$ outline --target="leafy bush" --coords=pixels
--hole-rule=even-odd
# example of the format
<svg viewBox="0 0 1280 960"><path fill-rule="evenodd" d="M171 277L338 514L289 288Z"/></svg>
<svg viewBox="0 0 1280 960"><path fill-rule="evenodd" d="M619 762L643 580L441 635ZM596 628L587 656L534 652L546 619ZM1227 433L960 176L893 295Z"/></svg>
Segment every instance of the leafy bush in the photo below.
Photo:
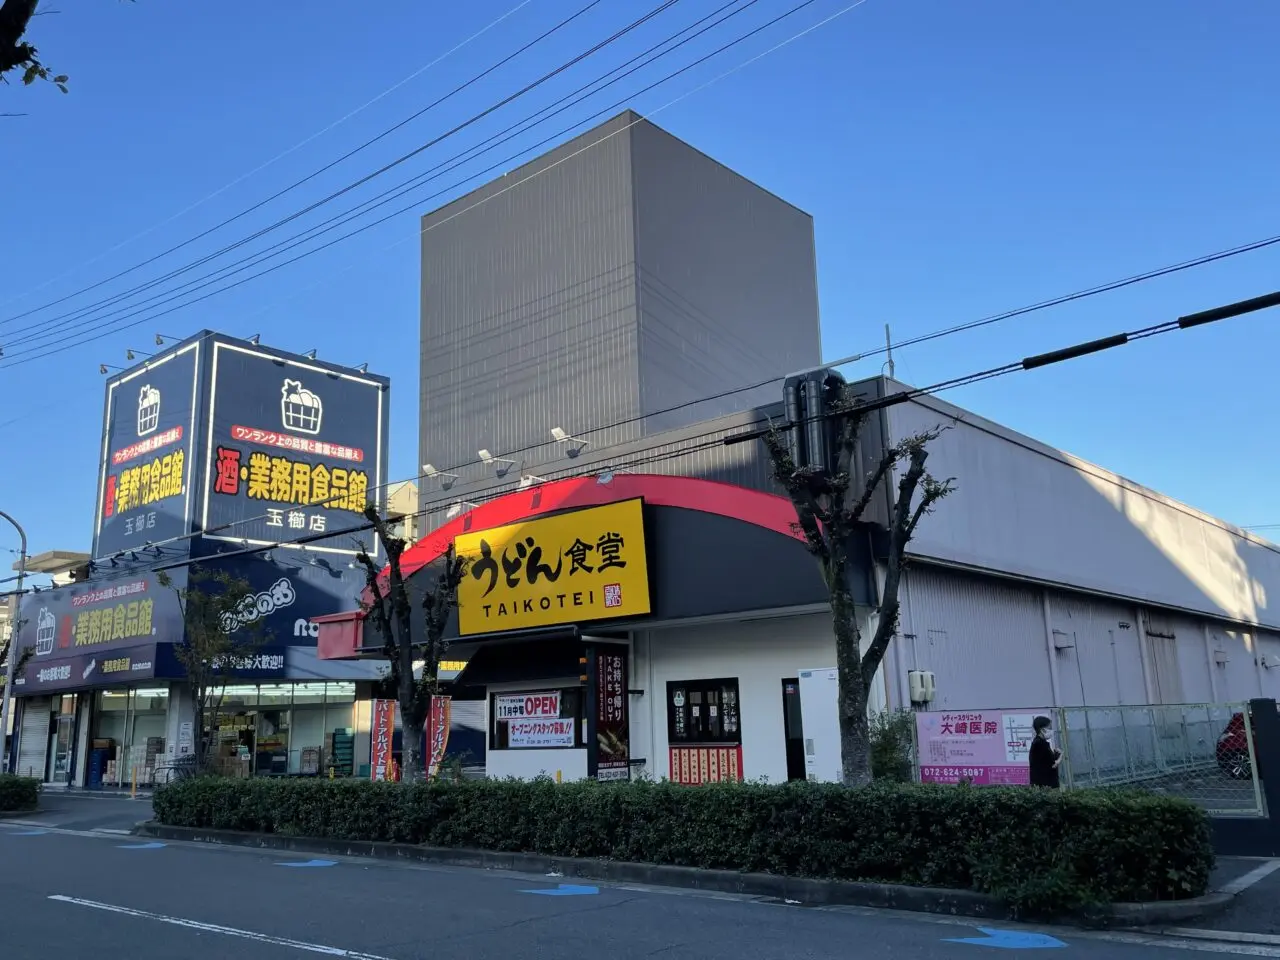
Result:
<svg viewBox="0 0 1280 960"><path fill-rule="evenodd" d="M902 783L912 782L914 774L914 732L915 714L908 710L882 711L870 717L871 761L872 771L874 779Z"/></svg>
<svg viewBox="0 0 1280 960"><path fill-rule="evenodd" d="M1094 903L1179 899L1204 894L1214 861L1206 814L1187 801L1150 795L879 783L855 791L836 784L717 784L691 788L660 782L613 783L492 780L407 784L354 781L199 778L167 784L154 794L155 817L163 824L350 840L379 841L715 868L808 877L888 882L971 890L997 895L1024 912L1048 912Z"/></svg>
<svg viewBox="0 0 1280 960"><path fill-rule="evenodd" d="M39 782L32 778L15 776L7 774L0 774L0 812L16 812L32 810L37 807Z"/></svg>

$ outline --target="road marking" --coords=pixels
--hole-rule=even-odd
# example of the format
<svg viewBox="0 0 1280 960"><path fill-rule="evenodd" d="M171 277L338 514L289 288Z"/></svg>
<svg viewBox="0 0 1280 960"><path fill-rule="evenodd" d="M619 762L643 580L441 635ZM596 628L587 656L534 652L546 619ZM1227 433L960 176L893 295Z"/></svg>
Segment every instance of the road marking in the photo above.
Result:
<svg viewBox="0 0 1280 960"><path fill-rule="evenodd" d="M519 892L549 896L571 896L594 895L599 894L599 887L591 886L568 884L561 884L554 888L528 889Z"/></svg>
<svg viewBox="0 0 1280 960"><path fill-rule="evenodd" d="M90 832L117 835L131 835L131 831L126 829L108 828L96 828Z"/></svg>
<svg viewBox="0 0 1280 960"><path fill-rule="evenodd" d="M220 925L207 923L61 895L50 895L48 899L55 901L154 921L207 933L214 933L331 956L349 958L353 960L390 960L382 956L325 945L301 941Z"/></svg>
<svg viewBox="0 0 1280 960"><path fill-rule="evenodd" d="M1226 942L1280 946L1280 936L1276 935L1252 933L1239 931L1223 931L1210 929L1190 928L1160 928L1159 932L1168 936Z"/></svg>
<svg viewBox="0 0 1280 960"><path fill-rule="evenodd" d="M295 868L330 867L336 865L337 861L320 859L314 859L306 861L278 862L274 865Z"/></svg>
<svg viewBox="0 0 1280 960"><path fill-rule="evenodd" d="M31 829L27 830L8 831L8 834L12 836L38 836L47 834L49 831L45 829Z"/></svg>
<svg viewBox="0 0 1280 960"><path fill-rule="evenodd" d="M944 942L962 943L997 948L1008 949L1061 948L1067 946L1063 941L1049 935L1031 932L1004 930L982 927L976 927L985 936L965 938L944 938Z"/></svg>
<svg viewBox="0 0 1280 960"><path fill-rule="evenodd" d="M143 842L145 843L123 844L118 844L116 848L131 850L148 850L165 848L168 844L161 842Z"/></svg>
<svg viewBox="0 0 1280 960"><path fill-rule="evenodd" d="M1237 895L1266 878L1280 868L1280 859L1276 859L1265 862L1242 876L1222 887L1218 892L1233 895Z"/></svg>

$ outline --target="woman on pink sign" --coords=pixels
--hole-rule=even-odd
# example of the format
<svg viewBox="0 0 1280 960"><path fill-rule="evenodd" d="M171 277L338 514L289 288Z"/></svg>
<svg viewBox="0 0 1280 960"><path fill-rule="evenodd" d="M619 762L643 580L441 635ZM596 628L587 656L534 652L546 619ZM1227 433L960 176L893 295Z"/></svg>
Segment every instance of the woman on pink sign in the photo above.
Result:
<svg viewBox="0 0 1280 960"><path fill-rule="evenodd" d="M1047 716L1038 716L1033 721L1034 738L1029 750L1030 785L1055 789L1060 787L1058 769L1062 756L1061 751L1055 748L1050 741L1051 721Z"/></svg>

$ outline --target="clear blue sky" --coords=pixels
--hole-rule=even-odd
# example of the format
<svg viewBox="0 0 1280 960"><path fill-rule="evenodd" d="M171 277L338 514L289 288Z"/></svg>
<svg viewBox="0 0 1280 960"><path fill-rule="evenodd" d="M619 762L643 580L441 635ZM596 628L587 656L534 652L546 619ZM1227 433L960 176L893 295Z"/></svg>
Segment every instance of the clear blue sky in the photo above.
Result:
<svg viewBox="0 0 1280 960"><path fill-rule="evenodd" d="M3 250L0 260L0 438L4 451L0 506L26 521L33 549L89 549L103 394L99 362L123 364L126 347L149 349L156 331L183 337L205 326L350 363L366 362L393 379L392 475L416 473L418 274L415 216L464 191L427 196L654 80L671 68L657 64L505 148L385 209L419 200L416 211L223 295L27 364L12 362L43 342L15 343L24 329L182 265L275 220L453 126L646 11L650 4L607 2L481 83L287 197L171 257L64 305L17 320L14 315L112 275L260 200L405 117L584 4L586 0L534 0L481 38L317 139L188 213L105 255L354 110L511 8L518 0L447 4L387 0L372 5L290 0L241 7L169 0L47 0L31 35L48 64L72 78L66 97L47 86L0 88L0 110L29 114L0 120ZM654 121L816 216L824 344L829 359L878 345L886 321L900 339L1280 232L1275 95L1280 86L1280 6L1261 0L1216 5L1184 0L1054 3L1019 0L870 0L836 22L656 115ZM1280 459L1272 434L1277 313L1143 342L1100 356L949 393L946 398L1236 523L1280 523L1271 485ZM1276 289L1279 248L898 352L898 378L922 385L1033 353ZM636 35L353 195L356 201L454 155L721 5L722 0L681 0ZM630 103L644 113L843 7L849 0L822 0L712 63ZM662 62L683 63L789 8L793 0L759 0L750 10ZM87 322L72 331L83 337L109 328ZM76 344L70 332L44 343Z"/></svg>

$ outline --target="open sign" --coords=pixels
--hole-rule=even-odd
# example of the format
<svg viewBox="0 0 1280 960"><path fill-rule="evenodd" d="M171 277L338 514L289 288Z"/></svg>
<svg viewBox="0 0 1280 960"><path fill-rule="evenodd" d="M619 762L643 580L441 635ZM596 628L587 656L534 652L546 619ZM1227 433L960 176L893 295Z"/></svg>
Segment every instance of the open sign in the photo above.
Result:
<svg viewBox="0 0 1280 960"><path fill-rule="evenodd" d="M559 691L545 691L508 695L502 695L495 698L496 719L501 720L527 719L534 718L559 718L561 709Z"/></svg>

